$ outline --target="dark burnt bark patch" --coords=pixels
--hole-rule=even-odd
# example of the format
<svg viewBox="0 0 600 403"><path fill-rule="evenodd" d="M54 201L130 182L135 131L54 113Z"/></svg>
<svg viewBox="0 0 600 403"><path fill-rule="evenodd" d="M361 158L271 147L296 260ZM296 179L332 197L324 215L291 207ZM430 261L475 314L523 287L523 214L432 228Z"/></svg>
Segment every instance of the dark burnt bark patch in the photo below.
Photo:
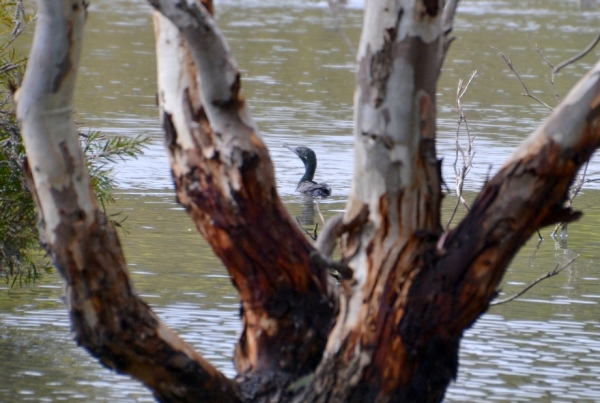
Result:
<svg viewBox="0 0 600 403"><path fill-rule="evenodd" d="M177 131L171 119L171 115L166 112L163 112L162 124L165 135L165 144L168 149L173 153L180 147L177 144Z"/></svg>
<svg viewBox="0 0 600 403"><path fill-rule="evenodd" d="M423 3L425 7L425 11L428 16L433 17L437 16L437 15L439 11L439 0L423 0Z"/></svg>
<svg viewBox="0 0 600 403"><path fill-rule="evenodd" d="M370 58L370 66L369 70L370 76L370 85L376 89L377 93L374 104L376 108L382 104L386 97L387 80L393 68L393 56L394 44L397 34L397 26L402 17L403 13L402 9L401 9L398 16L398 20L395 27L389 28L384 32L384 44L382 49Z"/></svg>

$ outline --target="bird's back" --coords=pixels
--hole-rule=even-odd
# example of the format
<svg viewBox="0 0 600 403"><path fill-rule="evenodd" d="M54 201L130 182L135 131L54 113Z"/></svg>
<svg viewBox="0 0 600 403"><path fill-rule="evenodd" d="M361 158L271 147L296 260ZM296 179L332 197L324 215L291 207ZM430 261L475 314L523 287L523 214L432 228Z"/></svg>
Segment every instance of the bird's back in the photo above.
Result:
<svg viewBox="0 0 600 403"><path fill-rule="evenodd" d="M323 183L317 183L313 181L304 181L300 182L296 190L301 193L315 198L323 198L327 197L331 195L331 188L327 184Z"/></svg>

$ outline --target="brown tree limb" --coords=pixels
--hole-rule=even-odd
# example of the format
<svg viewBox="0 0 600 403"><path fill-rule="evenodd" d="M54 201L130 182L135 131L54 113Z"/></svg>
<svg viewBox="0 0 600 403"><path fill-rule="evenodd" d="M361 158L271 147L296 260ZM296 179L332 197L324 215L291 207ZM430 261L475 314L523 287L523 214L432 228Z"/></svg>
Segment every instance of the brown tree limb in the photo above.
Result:
<svg viewBox="0 0 600 403"><path fill-rule="evenodd" d="M94 197L73 118L73 93L79 60L86 9L86 1L60 1L40 0L38 4L38 19L31 53L23 84L16 96L17 112L28 156L26 175L38 207L41 234L56 267L66 282L66 300L76 341L109 368L130 375L144 383L160 402L194 402L200 400L216 402L240 402L239 385L227 379L158 319L149 307L134 292L116 232L99 209Z"/></svg>
<svg viewBox="0 0 600 403"><path fill-rule="evenodd" d="M224 38L205 7L183 2L157 0L150 3L167 18L155 16L161 115L179 202L185 207L201 233L224 263L241 297L244 329L237 347L234 360L238 372L251 378L256 374L280 372L295 377L311 371L320 361L336 309L336 288L330 282L327 268L312 257L315 250L290 216L277 195L272 162L240 94L241 84L240 72Z"/></svg>
<svg viewBox="0 0 600 403"><path fill-rule="evenodd" d="M569 187L579 169L591 156L600 143L600 62L578 84L539 130L522 144L496 176L486 184L467 215L457 228L448 235L441 251L431 255L430 269L421 270L410 290L407 303L410 308L400 324L402 340L412 353L409 359L413 362L429 362L433 360L450 363L456 360L458 342L464 331L486 310L511 259L528 238L540 227L561 221L572 221L582 215L563 207Z"/></svg>

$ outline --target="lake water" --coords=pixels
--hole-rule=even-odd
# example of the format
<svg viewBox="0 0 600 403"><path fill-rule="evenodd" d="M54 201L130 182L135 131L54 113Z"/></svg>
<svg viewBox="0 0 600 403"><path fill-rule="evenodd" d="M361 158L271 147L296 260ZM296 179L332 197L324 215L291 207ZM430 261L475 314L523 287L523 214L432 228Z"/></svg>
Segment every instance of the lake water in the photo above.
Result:
<svg viewBox="0 0 600 403"><path fill-rule="evenodd" d="M143 158L118 164L118 203L111 209L128 215L122 239L136 289L164 320L224 372L233 376L232 351L240 328L237 295L221 265L175 200L157 118L154 46L150 10L144 1L96 0L91 3L76 99L77 118L83 128L97 129L109 134L147 135L153 139ZM543 241L531 240L512 263L502 285L502 295L511 295L542 274L578 255L578 261L559 275L541 283L517 301L491 308L463 338L458 378L448 391L446 402L600 402L600 188L591 183L576 200L575 207L586 212L580 222L570 225L567 242L556 243L548 237L550 229L542 229ZM316 180L330 183L334 196L320 205L326 218L344 209L352 174L352 97L354 89L354 59L322 4L298 0L217 1L218 20L243 72L243 90L275 164L279 193L290 211L309 227L318 215L293 191L304 167L282 144L311 146L320 158ZM548 68L531 46L534 42L555 65L591 43L600 28L599 9L581 11L576 0L462 0L455 23L456 40L448 56L438 88L438 154L444 158L444 180L453 189L454 138L456 127L455 96L458 79L467 80L474 69L479 71L462 102L475 138L475 164L465 183L469 199L502 164L517 144L539 125L549 111L521 95L522 88L491 45L510 55L533 94L555 106ZM0 285L0 402L145 402L154 400L139 383L107 371L73 342L62 300L62 284L58 274L49 274L33 285L10 288ZM567 68L557 76L557 89L563 95L600 57L600 46L576 65ZM348 37L357 44L361 25L360 3L351 1L341 23ZM588 169L592 178L600 179L600 163L595 160ZM447 217L456 198L449 194L444 210ZM19 45L26 50L30 35Z"/></svg>

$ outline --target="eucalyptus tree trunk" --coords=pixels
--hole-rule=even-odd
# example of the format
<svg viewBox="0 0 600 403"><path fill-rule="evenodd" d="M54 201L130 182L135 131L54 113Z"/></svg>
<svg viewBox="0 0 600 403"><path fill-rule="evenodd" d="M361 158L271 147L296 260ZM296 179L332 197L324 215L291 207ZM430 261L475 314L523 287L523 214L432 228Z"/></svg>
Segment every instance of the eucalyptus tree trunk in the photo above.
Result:
<svg viewBox="0 0 600 403"><path fill-rule="evenodd" d="M27 72L17 98L17 111L27 149L29 182L39 207L40 232L66 284L67 301L76 340L106 366L139 379L163 402L227 401L312 402L439 402L457 371L461 334L486 310L512 257L536 229L555 222L573 220L580 215L562 207L569 186L581 164L589 158L600 142L600 63L585 77L542 126L514 154L496 176L487 183L468 214L455 229L444 233L440 224L441 174L435 147L436 84L448 46L457 1L429 0L367 0L359 52L355 104L355 172L346 212L322 229L317 251L293 222L277 195L272 163L241 95L241 76L227 43L212 18L211 1L148 0L157 10L154 18L158 60L159 109L178 199L224 264L241 298L243 331L233 356L239 376L230 381L165 326L133 290L116 233L96 206L72 118L72 99L85 17L84 0L39 0L39 17ZM329 255L336 238L341 239L342 262L332 262ZM339 268L344 276L338 284L327 274L330 267Z"/></svg>

